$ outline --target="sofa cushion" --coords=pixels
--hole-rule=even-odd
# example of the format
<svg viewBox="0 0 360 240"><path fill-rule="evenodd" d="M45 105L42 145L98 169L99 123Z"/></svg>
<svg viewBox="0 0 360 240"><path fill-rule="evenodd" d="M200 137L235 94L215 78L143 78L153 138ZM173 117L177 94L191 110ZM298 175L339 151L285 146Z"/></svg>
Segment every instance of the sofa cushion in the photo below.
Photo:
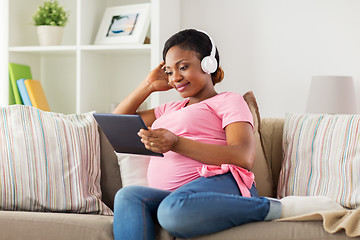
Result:
<svg viewBox="0 0 360 240"><path fill-rule="evenodd" d="M360 120L360 115L337 115L287 114L285 119L283 140L284 154L284 159L278 185L278 196L283 197L291 195L304 196L325 196L335 200L344 207L355 208L359 206L360 202L360 183L359 179L360 165L360 136L359 132Z"/></svg>
<svg viewBox="0 0 360 240"><path fill-rule="evenodd" d="M323 223L320 221L294 222L289 222L261 221L259 222L250 223L238 226L219 232L207 235L191 238L191 240L264 240L327 240L349 240L349 238L343 231L335 234L331 234L325 231L323 227ZM176 240L186 240L182 238L176 238Z"/></svg>
<svg viewBox="0 0 360 240"><path fill-rule="evenodd" d="M101 239L102 240L113 240L114 238L112 231L113 217L109 216L89 214L77 214L41 212L2 211L0 211L0 223L1 239L16 239L39 240L57 239L76 240L80 239L93 240Z"/></svg>
<svg viewBox="0 0 360 240"><path fill-rule="evenodd" d="M29 240L113 240L113 217L110 216L87 214L49 213L37 212L5 211L0 211L0 239L9 240L20 240L24 239ZM159 224L155 224L156 239L167 240L175 240L168 232L161 228Z"/></svg>
<svg viewBox="0 0 360 240"><path fill-rule="evenodd" d="M66 240L79 240L83 239L90 240L113 240L113 217L109 216L89 214L73 214L63 213L41 212L4 211L0 211L0 239L9 239L44 240Z"/></svg>
<svg viewBox="0 0 360 240"><path fill-rule="evenodd" d="M15 105L0 109L0 186L0 205L2 210L56 211L61 212L96 213L111 215L112 211L101 201L100 176L100 158L99 135L96 123L91 113L66 115L43 111L29 106Z"/></svg>

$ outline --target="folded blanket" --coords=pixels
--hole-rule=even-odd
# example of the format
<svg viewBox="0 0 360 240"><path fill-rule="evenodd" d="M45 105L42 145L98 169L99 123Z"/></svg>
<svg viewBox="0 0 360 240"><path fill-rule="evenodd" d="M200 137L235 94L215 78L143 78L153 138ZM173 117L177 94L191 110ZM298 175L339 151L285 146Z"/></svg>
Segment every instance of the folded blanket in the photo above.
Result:
<svg viewBox="0 0 360 240"><path fill-rule="evenodd" d="M275 221L323 221L323 226L326 231L330 233L335 233L342 230L345 230L346 235L350 237L356 237L360 236L360 208L351 210L346 209L341 207L340 205L336 206L334 205L334 201L327 199L323 197L296 197L290 200L288 199L281 200L283 207L284 212L283 217ZM290 212L291 206L294 206L294 202L300 203L297 208L297 212L299 213L302 205L312 203L311 212L308 209L304 211L302 215L297 215ZM306 200L304 202L300 200Z"/></svg>
<svg viewBox="0 0 360 240"><path fill-rule="evenodd" d="M335 233L341 230L345 230L345 233L350 237L356 237L360 236L360 208L352 210L328 211L324 211L295 217L289 218L278 219L278 221L311 221L322 220L324 228L327 232L331 233Z"/></svg>

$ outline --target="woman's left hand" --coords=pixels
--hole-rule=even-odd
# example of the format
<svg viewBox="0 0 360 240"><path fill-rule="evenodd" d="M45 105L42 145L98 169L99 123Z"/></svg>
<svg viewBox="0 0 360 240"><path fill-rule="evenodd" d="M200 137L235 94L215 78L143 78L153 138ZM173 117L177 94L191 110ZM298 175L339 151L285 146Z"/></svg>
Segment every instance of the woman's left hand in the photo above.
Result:
<svg viewBox="0 0 360 240"><path fill-rule="evenodd" d="M177 143L179 139L179 137L170 131L166 129L161 128L153 130L150 127L149 130L141 129L138 133L138 134L141 138L141 140L144 144L146 148L152 151L160 153L164 153L173 149Z"/></svg>

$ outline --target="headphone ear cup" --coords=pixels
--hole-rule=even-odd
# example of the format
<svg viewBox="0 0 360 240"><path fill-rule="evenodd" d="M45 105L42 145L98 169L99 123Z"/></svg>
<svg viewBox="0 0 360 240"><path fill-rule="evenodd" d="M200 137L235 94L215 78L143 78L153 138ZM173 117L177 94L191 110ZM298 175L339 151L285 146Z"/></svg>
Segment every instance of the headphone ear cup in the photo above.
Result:
<svg viewBox="0 0 360 240"><path fill-rule="evenodd" d="M214 73L217 69L217 59L216 61L215 57L209 56L207 56L203 58L201 62L201 67L204 72L208 74Z"/></svg>

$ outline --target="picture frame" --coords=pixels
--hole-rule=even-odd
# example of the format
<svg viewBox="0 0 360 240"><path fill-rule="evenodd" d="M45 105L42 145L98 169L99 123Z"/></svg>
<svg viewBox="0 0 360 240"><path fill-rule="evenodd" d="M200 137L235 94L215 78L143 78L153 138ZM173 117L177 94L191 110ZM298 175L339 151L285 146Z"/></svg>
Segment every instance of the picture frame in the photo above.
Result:
<svg viewBox="0 0 360 240"><path fill-rule="evenodd" d="M144 4L138 4L109 7L106 9L99 28L95 41L95 45L118 44L143 44L149 27L150 21L150 6L149 2Z"/></svg>

